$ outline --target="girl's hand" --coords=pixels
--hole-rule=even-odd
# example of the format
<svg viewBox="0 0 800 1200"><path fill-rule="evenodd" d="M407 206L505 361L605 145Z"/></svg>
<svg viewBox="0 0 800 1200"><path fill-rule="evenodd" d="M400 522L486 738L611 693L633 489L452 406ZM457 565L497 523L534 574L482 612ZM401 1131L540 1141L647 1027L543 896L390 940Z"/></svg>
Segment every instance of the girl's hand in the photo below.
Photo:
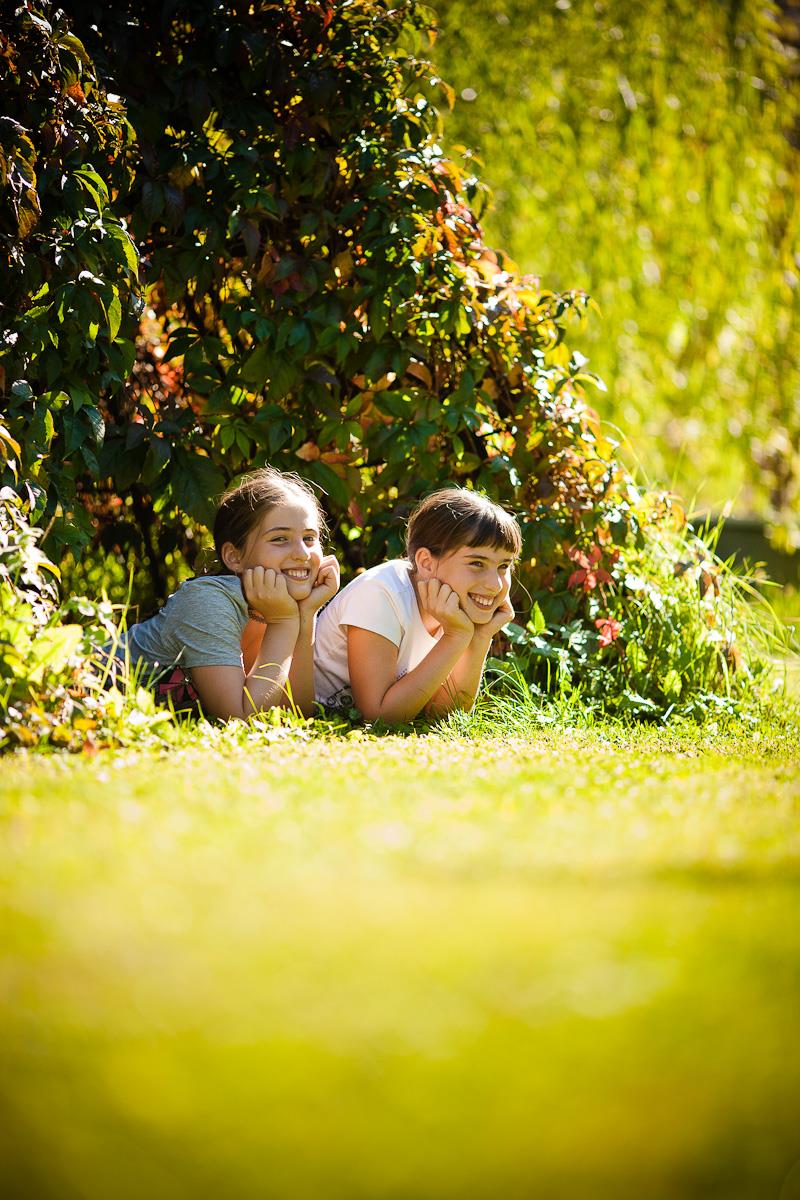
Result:
<svg viewBox="0 0 800 1200"><path fill-rule="evenodd" d="M241 584L244 596L248 606L261 616L267 624L295 619L299 619L298 605L289 594L286 580L282 574L272 569L257 566L245 570L241 577Z"/></svg>
<svg viewBox="0 0 800 1200"><path fill-rule="evenodd" d="M461 607L457 593L447 584L437 579L431 579L418 581L417 586L421 608L431 616L441 627L445 636L464 636L471 638L476 627Z"/></svg>
<svg viewBox="0 0 800 1200"><path fill-rule="evenodd" d="M476 635L489 642L507 624L514 619L515 612L507 596L504 601L497 608L487 623L475 627Z"/></svg>
<svg viewBox="0 0 800 1200"><path fill-rule="evenodd" d="M298 602L300 613L314 614L338 592L340 584L340 564L334 555L327 555L321 561L318 573L311 592L307 598Z"/></svg>

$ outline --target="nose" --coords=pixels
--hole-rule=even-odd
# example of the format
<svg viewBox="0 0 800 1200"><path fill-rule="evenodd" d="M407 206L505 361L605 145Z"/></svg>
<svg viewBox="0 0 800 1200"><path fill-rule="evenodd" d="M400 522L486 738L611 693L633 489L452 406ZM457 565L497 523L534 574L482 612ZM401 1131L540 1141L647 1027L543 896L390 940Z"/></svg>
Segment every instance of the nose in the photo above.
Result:
<svg viewBox="0 0 800 1200"><path fill-rule="evenodd" d="M302 538L296 541L292 547L292 551L291 556L293 560L305 562L310 558L311 553L311 549Z"/></svg>

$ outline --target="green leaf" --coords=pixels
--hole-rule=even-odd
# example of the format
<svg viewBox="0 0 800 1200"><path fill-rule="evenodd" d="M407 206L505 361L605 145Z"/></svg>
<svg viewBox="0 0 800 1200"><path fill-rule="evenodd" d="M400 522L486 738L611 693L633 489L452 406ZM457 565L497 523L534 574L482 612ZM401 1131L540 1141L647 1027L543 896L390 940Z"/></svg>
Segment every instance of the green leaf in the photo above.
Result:
<svg viewBox="0 0 800 1200"><path fill-rule="evenodd" d="M369 318L371 331L374 339L377 343L381 340L387 328L389 311L381 296L373 298L369 306Z"/></svg>
<svg viewBox="0 0 800 1200"><path fill-rule="evenodd" d="M139 259L135 245L131 238L121 226L109 223L105 225L106 234L118 244L122 251L124 260L128 268L136 275L138 275Z"/></svg>
<svg viewBox="0 0 800 1200"><path fill-rule="evenodd" d="M152 437L149 442L142 473L143 482L148 486L152 484L170 460L172 453L171 444L163 437Z"/></svg>
<svg viewBox="0 0 800 1200"><path fill-rule="evenodd" d="M627 657L630 665L634 672L638 674L646 671L647 667L647 655L644 649L636 642L630 641L627 647Z"/></svg>
<svg viewBox="0 0 800 1200"><path fill-rule="evenodd" d="M311 338L309 329L305 322L299 321L293 327L288 340L288 344L294 348L295 354L302 356L308 354L311 344Z"/></svg>
<svg viewBox="0 0 800 1200"><path fill-rule="evenodd" d="M101 457L103 471L113 478L115 487L120 491L125 491L141 477L146 459L147 449L144 442L132 449L127 449L118 442L104 445L104 449Z"/></svg>
<svg viewBox="0 0 800 1200"><path fill-rule="evenodd" d="M109 340L114 341L120 328L122 316L122 312L119 294L115 291L107 309L109 336Z"/></svg>
<svg viewBox="0 0 800 1200"><path fill-rule="evenodd" d="M410 420L416 407L416 401L408 389L400 391L388 389L375 393L374 401L376 408L396 418L403 420Z"/></svg>
<svg viewBox="0 0 800 1200"><path fill-rule="evenodd" d="M71 656L76 652L82 641L83 631L79 625L64 625L38 632L31 649L29 677L33 683L42 683L44 671L57 672L63 669Z"/></svg>
<svg viewBox="0 0 800 1200"><path fill-rule="evenodd" d="M27 188L23 194L25 199L16 206L18 233L21 240L25 240L33 231L38 223L41 213L40 201L37 194L33 188Z"/></svg>
<svg viewBox="0 0 800 1200"><path fill-rule="evenodd" d="M132 340L124 339L119 339L110 350L120 355L121 363L120 375L125 379L130 376L135 362L136 348L135 344Z"/></svg>
<svg viewBox="0 0 800 1200"><path fill-rule="evenodd" d="M270 374L273 359L269 347L262 344L255 349L244 362L241 371L242 380L255 385L260 391Z"/></svg>
<svg viewBox="0 0 800 1200"><path fill-rule="evenodd" d="M34 412L25 430L25 442L39 454L48 452L55 432L55 426L51 409L42 402L35 404Z"/></svg>
<svg viewBox="0 0 800 1200"><path fill-rule="evenodd" d="M218 499L225 487L225 479L221 472L209 458L191 452L181 447L176 447L174 457L175 465L171 482L172 499L192 516L207 525L212 525Z"/></svg>
<svg viewBox="0 0 800 1200"><path fill-rule="evenodd" d="M341 508L346 508L350 500L350 493L346 483L326 464L319 461L312 461L299 468L299 472L319 484L325 493Z"/></svg>
<svg viewBox="0 0 800 1200"><path fill-rule="evenodd" d="M618 706L620 710L636 714L654 714L659 712L658 705L631 689L627 689L623 694L619 702Z"/></svg>
<svg viewBox="0 0 800 1200"><path fill-rule="evenodd" d="M57 43L60 47L70 51L83 63L87 65L91 65L91 60L83 44L78 37L70 33L64 33L58 38Z"/></svg>
<svg viewBox="0 0 800 1200"><path fill-rule="evenodd" d="M250 355L243 365L241 375L245 381L254 385L256 390L265 391L268 400L281 400L289 393L299 377L299 372L294 366L272 354L267 346L261 345Z"/></svg>
<svg viewBox="0 0 800 1200"><path fill-rule="evenodd" d="M84 415L88 420L92 431L92 435L96 445L101 446L105 436L106 428L104 419L99 409L93 405L89 405L84 407L82 411Z"/></svg>
<svg viewBox="0 0 800 1200"><path fill-rule="evenodd" d="M82 442L80 449L81 455L87 468L92 476L96 478L99 474L99 463L96 455L86 442Z"/></svg>
<svg viewBox="0 0 800 1200"><path fill-rule="evenodd" d="M90 406L92 402L89 392L84 388L79 385L70 385L69 391L73 407L76 413L80 411L85 406Z"/></svg>
<svg viewBox="0 0 800 1200"><path fill-rule="evenodd" d="M52 26L48 21L31 11L23 10L20 16L20 22L23 28L27 26L34 26L47 35L52 35Z"/></svg>
<svg viewBox="0 0 800 1200"><path fill-rule="evenodd" d="M535 637L545 632L547 625L541 609L538 603L535 601L531 610L528 624L528 628Z"/></svg>
<svg viewBox="0 0 800 1200"><path fill-rule="evenodd" d="M47 313L53 305L48 304L46 305L38 305L27 310L24 315L25 321L34 321Z"/></svg>
<svg viewBox="0 0 800 1200"><path fill-rule="evenodd" d="M62 417L64 436L64 454L67 458L78 448L86 438L87 430L84 424L80 419L78 414L67 410Z"/></svg>
<svg viewBox="0 0 800 1200"><path fill-rule="evenodd" d="M162 361L166 362L178 356L185 356L200 340L195 330L180 327L170 331L168 347Z"/></svg>
<svg viewBox="0 0 800 1200"><path fill-rule="evenodd" d="M75 177L79 183L94 199L98 213L101 213L107 204L109 198L108 189L105 183L98 174L87 167L81 167L75 173Z"/></svg>
<svg viewBox="0 0 800 1200"><path fill-rule="evenodd" d="M681 677L677 670L673 668L667 671L662 681L661 685L665 696L669 699L675 701L679 700L682 692L683 685Z"/></svg>

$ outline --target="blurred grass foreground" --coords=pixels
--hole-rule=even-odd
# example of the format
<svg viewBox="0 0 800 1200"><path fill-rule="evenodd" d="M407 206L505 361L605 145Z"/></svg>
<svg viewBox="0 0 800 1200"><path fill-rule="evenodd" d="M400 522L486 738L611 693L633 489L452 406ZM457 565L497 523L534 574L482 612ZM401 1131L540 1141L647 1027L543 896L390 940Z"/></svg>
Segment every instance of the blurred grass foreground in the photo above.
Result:
<svg viewBox="0 0 800 1200"><path fill-rule="evenodd" d="M798 1044L800 798L797 737L765 726L725 733L708 726L664 731L615 727L541 732L518 743L440 736L314 741L277 729L273 746L235 755L174 749L169 760L138 752L4 764L0 1024L2 1178L7 1197L97 1200L497 1197L797 1200L798 1190L800 1067Z"/></svg>

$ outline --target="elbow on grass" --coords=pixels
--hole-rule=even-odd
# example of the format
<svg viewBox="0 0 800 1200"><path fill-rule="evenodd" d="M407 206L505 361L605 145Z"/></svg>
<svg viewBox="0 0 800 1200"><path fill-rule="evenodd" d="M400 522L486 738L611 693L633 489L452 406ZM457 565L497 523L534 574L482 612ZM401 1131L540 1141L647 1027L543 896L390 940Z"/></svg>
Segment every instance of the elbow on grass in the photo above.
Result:
<svg viewBox="0 0 800 1200"><path fill-rule="evenodd" d="M356 706L364 721L371 724L381 723L386 726L391 727L402 725L414 720L420 715L423 709L410 713L399 712L384 708L383 704L371 704L359 705L356 701Z"/></svg>

